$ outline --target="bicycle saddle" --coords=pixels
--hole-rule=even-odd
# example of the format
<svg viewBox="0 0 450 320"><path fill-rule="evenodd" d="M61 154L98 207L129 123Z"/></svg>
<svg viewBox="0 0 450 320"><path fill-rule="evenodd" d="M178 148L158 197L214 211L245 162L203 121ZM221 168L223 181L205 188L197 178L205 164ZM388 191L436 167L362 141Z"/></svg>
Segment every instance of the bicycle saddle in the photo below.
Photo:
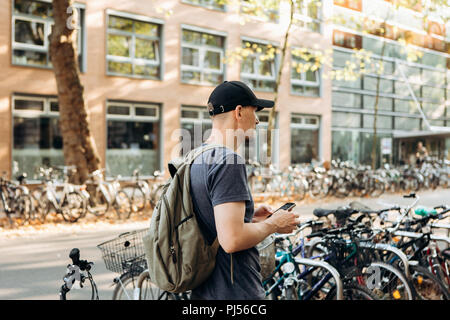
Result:
<svg viewBox="0 0 450 320"><path fill-rule="evenodd" d="M442 250L442 254L446 259L450 259L450 248L447 249L446 248L443 252Z"/></svg>
<svg viewBox="0 0 450 320"><path fill-rule="evenodd" d="M349 217L354 213L358 212L358 211L351 208L343 207L342 208L332 209L327 209L317 208L313 210L313 214L317 217L325 217L331 214L333 214L336 218L341 219L345 219Z"/></svg>

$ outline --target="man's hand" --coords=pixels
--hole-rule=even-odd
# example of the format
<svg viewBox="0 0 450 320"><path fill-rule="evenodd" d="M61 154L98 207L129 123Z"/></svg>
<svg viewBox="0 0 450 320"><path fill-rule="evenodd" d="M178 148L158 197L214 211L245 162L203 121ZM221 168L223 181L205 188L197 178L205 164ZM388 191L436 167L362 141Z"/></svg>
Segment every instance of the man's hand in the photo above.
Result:
<svg viewBox="0 0 450 320"><path fill-rule="evenodd" d="M268 216L273 213L273 209L270 206L266 205L260 205L254 212L254 216L252 222L256 223L265 220L267 217Z"/></svg>

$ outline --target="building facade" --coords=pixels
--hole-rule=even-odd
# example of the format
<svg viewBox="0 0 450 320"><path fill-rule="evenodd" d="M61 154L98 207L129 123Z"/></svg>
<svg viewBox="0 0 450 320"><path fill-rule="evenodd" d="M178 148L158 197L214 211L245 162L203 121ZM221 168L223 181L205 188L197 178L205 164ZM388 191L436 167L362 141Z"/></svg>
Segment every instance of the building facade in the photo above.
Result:
<svg viewBox="0 0 450 320"><path fill-rule="evenodd" d="M401 7L394 9L392 1L380 0L342 1L334 0L334 16L346 19L334 19L333 44L333 69L337 70L345 68L348 61L354 60L354 49L372 52L371 61L377 66L382 65L382 70L370 71L353 81L334 79L332 93L332 157L370 165L374 131L375 104L378 103L377 124L377 147L378 151L377 166L383 163L414 163L417 143L422 140L431 156L441 159L445 158L450 159L447 152L450 148L450 94L450 48L449 44L450 32L437 17L427 16L428 30L424 30L420 5L412 9ZM409 45L405 45L405 38Z"/></svg>
<svg viewBox="0 0 450 320"><path fill-rule="evenodd" d="M75 6L79 13L78 50L82 82L89 113L91 129L102 163L110 175L129 176L136 167L145 175L150 175L155 170L164 170L168 161L177 154L176 147L180 145L179 129L210 128L211 124L206 108L208 96L216 85L225 80L241 80L249 84L261 98L274 99L273 87L280 62L278 56L268 60L259 59L258 53L272 47L280 47L284 36L286 4L282 2L276 10L279 15L267 22L242 11L247 1L230 1L226 6L215 0L126 1L76 1ZM0 117L2 124L0 131L0 170L14 176L20 172L27 172L31 178L39 165L63 165L62 139L58 125L58 103L56 85L48 51L48 39L53 21L51 0L2 0L0 13L3 26L0 32L0 65L3 73L0 82ZM281 129L276 137L273 161L281 167L315 158L331 159L331 80L322 79L321 72L328 72L327 67L307 75L291 71L291 56L288 52L278 95L276 124ZM331 49L332 29L322 23L324 6L312 11L305 6L296 12L300 22L291 39L292 46ZM227 53L249 46L260 48L253 55L232 63L224 63ZM263 137L258 134L254 141L247 144L247 151L264 148ZM268 115L262 112L260 128L264 128ZM190 137L196 145L204 137ZM247 18L245 24L241 23L243 16Z"/></svg>
<svg viewBox="0 0 450 320"><path fill-rule="evenodd" d="M122 1L113 0L79 1L74 2L79 16L78 53L82 82L90 119L91 130L104 167L111 176L130 176L134 169L140 169L142 175L150 175L155 170L164 170L168 161L179 154L179 149L197 146L206 136L212 124L206 109L207 98L215 86L225 80L240 80L249 84L261 98L273 99L275 81L280 65L279 54L268 60L266 53L282 45L288 21L288 2L282 1L266 12L266 19L252 15L251 4L243 0L218 1L214 0ZM448 55L447 30L435 30L430 43L421 31L417 31L424 44L418 48L425 53L419 61L406 63L405 54L400 54L394 39L359 32L350 22L331 23L330 18L341 10L345 16L362 16L377 8L375 2L390 5L386 0L362 1L303 0L296 9L294 26L278 92L276 123L278 130L273 143L273 163L282 168L292 164L337 158L367 163L372 140L376 75L368 74L356 81L330 80L329 72L344 67L351 58L352 48L368 48L385 64L380 86L378 127L379 143L385 147L391 145L386 161L397 161L402 153L416 142L417 136L406 136L415 131L427 132L424 121L407 89L408 85L398 73L399 58L414 90L431 126L450 127ZM48 51L52 23L52 6L49 0L1 0L0 16L4 27L0 29L0 122L0 170L13 176L26 171L31 178L39 166L63 164L62 139L58 125L58 103L56 85ZM325 64L316 70L302 71L295 67L302 60L292 52L297 48L333 52L333 66ZM261 161L267 146L265 136L268 114L261 111L257 136L239 151L244 155ZM427 147L441 155L449 148L449 139L436 134L425 138ZM230 53L246 48L255 48L253 53L233 62L226 59ZM388 22L414 32L417 25L402 16L399 21ZM184 129L192 134L180 142L180 129ZM379 52L382 42L388 43L389 49Z"/></svg>

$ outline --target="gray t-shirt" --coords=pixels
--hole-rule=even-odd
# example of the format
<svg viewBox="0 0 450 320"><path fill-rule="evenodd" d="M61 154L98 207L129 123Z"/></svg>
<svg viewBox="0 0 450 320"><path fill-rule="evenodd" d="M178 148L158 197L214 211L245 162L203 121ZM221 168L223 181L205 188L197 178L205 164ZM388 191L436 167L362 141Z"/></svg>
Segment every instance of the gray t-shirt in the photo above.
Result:
<svg viewBox="0 0 450 320"><path fill-rule="evenodd" d="M254 203L248 186L246 169L244 159L228 148L219 147L205 152L201 156L197 157L192 165L190 174L191 192L194 210L201 230L207 241L211 244L217 236L214 214L214 206L229 202L245 201L245 223L251 223L254 213ZM259 253L255 247L232 254L232 258L220 246L216 258L216 265L210 277L202 284L192 291L192 299L223 300L264 299L265 296L260 275ZM233 266L233 273L231 273L231 262ZM234 283L230 280L233 275Z"/></svg>

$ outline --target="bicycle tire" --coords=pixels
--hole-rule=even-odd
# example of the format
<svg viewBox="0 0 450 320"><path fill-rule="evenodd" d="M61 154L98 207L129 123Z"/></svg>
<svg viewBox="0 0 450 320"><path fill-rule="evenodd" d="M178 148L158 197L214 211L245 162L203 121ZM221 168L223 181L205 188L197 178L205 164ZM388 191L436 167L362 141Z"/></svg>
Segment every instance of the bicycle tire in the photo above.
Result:
<svg viewBox="0 0 450 320"><path fill-rule="evenodd" d="M116 284L113 291L112 300L138 300L135 294L135 290L137 287L137 281L139 275L129 272L128 273L122 274ZM130 286L132 288L126 288Z"/></svg>
<svg viewBox="0 0 450 320"><path fill-rule="evenodd" d="M137 291L138 289L137 295L139 298L139 300L176 300L175 296L171 293L163 290L157 287L150 279L148 270L144 270L139 276L137 282ZM150 292L148 291L150 287Z"/></svg>
<svg viewBox="0 0 450 320"><path fill-rule="evenodd" d="M121 189L116 193L114 203L114 209L118 219L120 220L124 219L128 219L131 215L131 203L130 199L126 193Z"/></svg>
<svg viewBox="0 0 450 320"><path fill-rule="evenodd" d="M137 185L128 185L130 186L126 186L121 190L125 191L130 199L131 205L131 209L133 213L143 212L147 202L147 198L145 193L141 187Z"/></svg>
<svg viewBox="0 0 450 320"><path fill-rule="evenodd" d="M68 222L73 223L77 222L80 218L84 216L86 212L86 202L84 196L77 191L74 191L67 194L63 204L61 205L61 209L62 215L64 220Z"/></svg>
<svg viewBox="0 0 450 320"><path fill-rule="evenodd" d="M14 205L15 210L18 215L15 220L15 224L19 226L23 226L24 225L31 220L31 218L33 207L31 195L23 193L19 193L21 194L13 201L17 202Z"/></svg>
<svg viewBox="0 0 450 320"><path fill-rule="evenodd" d="M385 263L376 261L371 263L368 265L357 270L358 275L354 275L352 276L365 284L372 292L376 296L378 300L415 300L415 292L410 283L401 271L393 266ZM379 284L370 284L367 280L371 281L375 279L371 277L374 276L376 281L379 275L380 282ZM368 268L372 266L372 270L376 271L372 274L368 274ZM347 274L344 278L349 278L350 274ZM373 289L368 287L373 285ZM354 268L352 272L356 271ZM390 281L387 284L386 281Z"/></svg>
<svg viewBox="0 0 450 320"><path fill-rule="evenodd" d="M374 296L370 290L365 287L355 283L347 283L343 285L343 294L344 300L349 300L353 301L360 300L378 300L376 296ZM327 295L325 299L326 300L334 300L336 296L336 287L334 286Z"/></svg>
<svg viewBox="0 0 450 320"><path fill-rule="evenodd" d="M415 266L410 264L409 268L411 275L411 282L414 287L418 300L450 300L450 294L446 287L438 277L432 273L426 268L419 265ZM430 292L431 289L435 292ZM440 299L436 299L437 296Z"/></svg>

